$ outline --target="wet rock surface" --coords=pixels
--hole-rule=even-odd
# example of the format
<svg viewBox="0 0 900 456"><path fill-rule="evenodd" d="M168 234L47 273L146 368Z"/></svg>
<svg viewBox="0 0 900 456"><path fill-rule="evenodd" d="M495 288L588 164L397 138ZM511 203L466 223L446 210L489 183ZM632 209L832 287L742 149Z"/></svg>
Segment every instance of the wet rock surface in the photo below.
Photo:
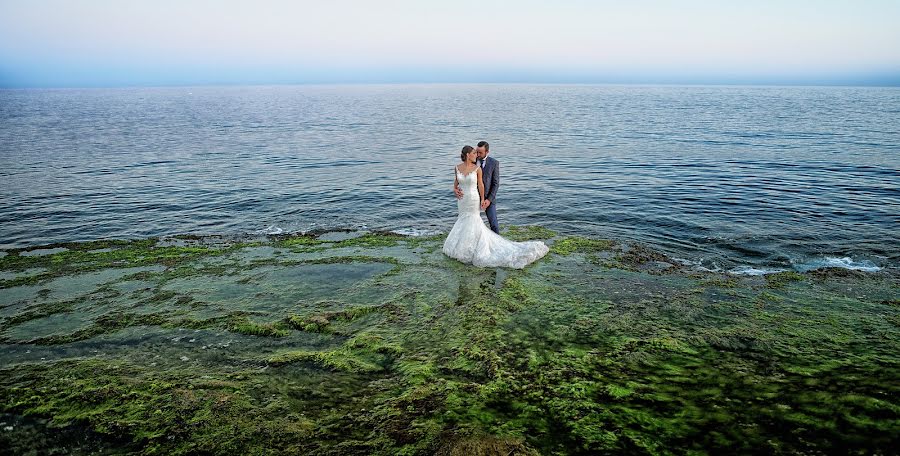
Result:
<svg viewBox="0 0 900 456"><path fill-rule="evenodd" d="M515 227L507 234L515 239L546 239L553 253L523 270L478 269L441 255L442 236L409 237L391 233L320 233L236 239L191 237L41 246L39 256L13 250L0 254L0 381L0 446L34 454L247 454L555 454L890 453L897 447L900 424L900 277L892 270L870 273L829 270L744 277L693 271L646 247L607 240L559 236L543 227Z"/></svg>

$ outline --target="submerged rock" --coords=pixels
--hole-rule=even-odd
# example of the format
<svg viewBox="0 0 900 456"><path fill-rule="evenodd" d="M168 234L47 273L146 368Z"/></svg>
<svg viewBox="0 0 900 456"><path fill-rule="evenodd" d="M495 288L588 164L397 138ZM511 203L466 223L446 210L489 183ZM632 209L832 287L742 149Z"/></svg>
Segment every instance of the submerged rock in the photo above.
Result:
<svg viewBox="0 0 900 456"><path fill-rule="evenodd" d="M898 446L900 379L900 278L895 274L818 270L807 273L785 272L755 278L693 271L648 248L606 240L561 236L540 227L511 228L512 237L547 239L553 253L523 270L479 269L442 256L442 236L282 234L246 239L188 237L65 244L66 249L40 256L0 255L0 412L5 413L0 447L35 453L78 447L100 453L111 449L140 454L193 453L523 455L539 454L768 453L889 453ZM6 417L46 419L46 425L20 426ZM91 440L72 445L73 435L89 435ZM57 435L34 429L63 429Z"/></svg>

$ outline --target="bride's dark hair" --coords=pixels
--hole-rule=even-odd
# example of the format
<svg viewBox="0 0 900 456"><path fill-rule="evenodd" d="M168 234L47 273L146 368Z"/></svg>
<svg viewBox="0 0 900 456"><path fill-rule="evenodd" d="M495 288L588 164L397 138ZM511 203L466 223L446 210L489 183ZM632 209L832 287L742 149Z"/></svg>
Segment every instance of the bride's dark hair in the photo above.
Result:
<svg viewBox="0 0 900 456"><path fill-rule="evenodd" d="M462 148L461 155L461 160L462 162L466 162L466 156L468 153L473 151L474 149L472 146L466 145Z"/></svg>

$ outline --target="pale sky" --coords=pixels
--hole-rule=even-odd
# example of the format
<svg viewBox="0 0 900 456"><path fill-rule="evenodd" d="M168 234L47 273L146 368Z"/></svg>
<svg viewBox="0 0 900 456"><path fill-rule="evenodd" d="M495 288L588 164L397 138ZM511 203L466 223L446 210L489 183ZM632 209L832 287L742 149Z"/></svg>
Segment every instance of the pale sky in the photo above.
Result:
<svg viewBox="0 0 900 456"><path fill-rule="evenodd" d="M400 82L800 83L900 85L900 0L759 0L753 1L671 0L592 1L404 0L241 1L229 0L0 0L0 87L83 87L136 85Z"/></svg>

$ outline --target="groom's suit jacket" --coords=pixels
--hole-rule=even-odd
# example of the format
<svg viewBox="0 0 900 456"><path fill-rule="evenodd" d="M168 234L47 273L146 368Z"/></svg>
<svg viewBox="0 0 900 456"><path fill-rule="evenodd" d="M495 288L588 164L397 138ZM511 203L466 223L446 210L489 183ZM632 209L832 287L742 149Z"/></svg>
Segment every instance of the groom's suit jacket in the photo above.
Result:
<svg viewBox="0 0 900 456"><path fill-rule="evenodd" d="M485 198L491 201L492 205L494 204L499 184L500 176L499 163L500 162L489 156L484 161L484 165L482 169L482 177L484 188Z"/></svg>

